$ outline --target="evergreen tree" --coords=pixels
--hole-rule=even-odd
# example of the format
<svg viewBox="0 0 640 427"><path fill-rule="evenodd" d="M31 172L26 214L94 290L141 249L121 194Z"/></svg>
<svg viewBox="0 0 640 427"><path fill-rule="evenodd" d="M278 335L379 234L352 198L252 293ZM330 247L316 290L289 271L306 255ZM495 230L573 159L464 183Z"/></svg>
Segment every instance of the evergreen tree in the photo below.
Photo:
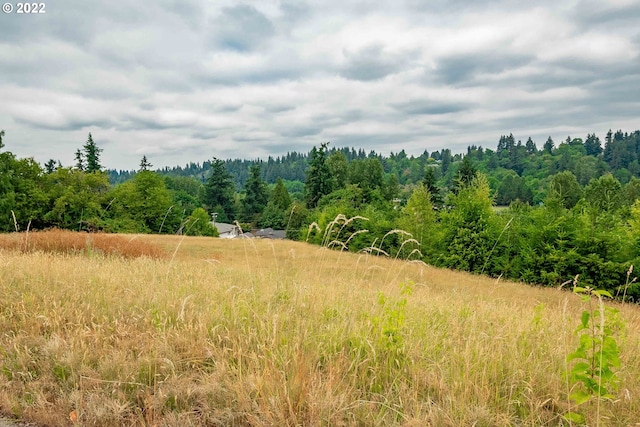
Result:
<svg viewBox="0 0 640 427"><path fill-rule="evenodd" d="M635 204L636 200L640 199L640 179L636 178L637 177L632 177L630 181L625 185L623 192L623 202L629 206Z"/></svg>
<svg viewBox="0 0 640 427"><path fill-rule="evenodd" d="M507 137L503 135L501 135L501 136L498 143L496 152L500 158L501 157L502 157L504 152L507 149L506 144L506 139Z"/></svg>
<svg viewBox="0 0 640 427"><path fill-rule="evenodd" d="M391 201L396 198L397 198L400 191L400 187L396 173L390 173L385 180L383 190L383 195L387 201Z"/></svg>
<svg viewBox="0 0 640 427"><path fill-rule="evenodd" d="M214 157L211 163L212 172L205 184L204 198L204 202L209 212L218 212L218 222L231 222L234 218L234 185L231 176L225 166L225 162Z"/></svg>
<svg viewBox="0 0 640 427"><path fill-rule="evenodd" d="M54 159L50 159L44 164L45 170L46 173L49 174L53 173L56 169L57 167L57 163Z"/></svg>
<svg viewBox="0 0 640 427"><path fill-rule="evenodd" d="M546 153L551 154L554 147L554 142L550 135L547 140L543 146L543 151Z"/></svg>
<svg viewBox="0 0 640 427"><path fill-rule="evenodd" d="M0 148L1 150L4 146L3 139L5 135L5 131L4 130L0 130Z"/></svg>
<svg viewBox="0 0 640 427"><path fill-rule="evenodd" d="M75 159L76 163L75 168L80 171L84 171L85 170L85 166L84 155L80 149L77 149L75 153Z"/></svg>
<svg viewBox="0 0 640 427"><path fill-rule="evenodd" d="M602 153L602 149L600 140L595 134L588 134L585 143L584 141L584 146L586 150L587 155L593 156L597 156Z"/></svg>
<svg viewBox="0 0 640 427"><path fill-rule="evenodd" d="M102 168L100 161L100 154L103 150L99 148L93 140L91 133L89 133L87 141L84 146L84 155L86 162L86 172L90 173L95 172L100 172Z"/></svg>
<svg viewBox="0 0 640 427"><path fill-rule="evenodd" d="M310 209L316 207L321 197L330 193L334 189L332 188L333 180L330 170L326 162L326 156L328 143L322 143L319 150L314 146L310 154L309 168L307 169L305 183L305 197L307 205Z"/></svg>
<svg viewBox="0 0 640 427"><path fill-rule="evenodd" d="M442 173L444 176L447 172L451 164L452 159L451 158L451 151L448 149L443 149L441 155L441 167Z"/></svg>
<svg viewBox="0 0 640 427"><path fill-rule="evenodd" d="M491 193L488 182L485 176L479 173L470 185L461 188L458 194L451 194L448 204L453 208L441 214L441 222L444 235L442 244L448 249L440 261L446 267L475 272L491 272L491 266L492 260L489 255L496 238L492 228L490 220L493 214L491 208L492 204Z"/></svg>
<svg viewBox="0 0 640 427"><path fill-rule="evenodd" d="M147 155L143 155L143 158L141 159L139 172L150 170L150 167L151 169L153 165L149 162L146 156Z"/></svg>
<svg viewBox="0 0 640 427"><path fill-rule="evenodd" d="M282 210L287 210L290 206L292 201L288 192L281 178L278 178L277 180L271 196L270 201L273 205Z"/></svg>
<svg viewBox="0 0 640 427"><path fill-rule="evenodd" d="M531 138L530 136L527 141L525 146L527 155L528 154L534 154L537 152L537 148L536 145Z"/></svg>
<svg viewBox="0 0 640 427"><path fill-rule="evenodd" d="M291 206L291 198L281 178L278 178L268 203L260 218L260 227L270 227L278 229L282 229L286 227L289 216L289 210Z"/></svg>
<svg viewBox="0 0 640 427"><path fill-rule="evenodd" d="M508 160L507 167L515 171L520 175L521 175L524 169L524 160L527 153L526 148L519 139L517 145L511 146Z"/></svg>
<svg viewBox="0 0 640 427"><path fill-rule="evenodd" d="M442 196L441 191L437 184L436 172L436 168L430 166L426 166L425 175L423 179L423 183L427 192L430 194L432 203L436 208L440 208L443 204L443 200Z"/></svg>
<svg viewBox="0 0 640 427"><path fill-rule="evenodd" d="M259 164L256 164L249 167L250 175L245 186L245 196L242 202L243 221L257 224L260 215L266 206L268 201L268 193L266 184L262 181L261 174L261 168Z"/></svg>
<svg viewBox="0 0 640 427"><path fill-rule="evenodd" d="M466 187L472 184L476 177L478 171L474 164L468 156L465 156L463 159L461 164L457 171L453 191L457 193L461 188Z"/></svg>

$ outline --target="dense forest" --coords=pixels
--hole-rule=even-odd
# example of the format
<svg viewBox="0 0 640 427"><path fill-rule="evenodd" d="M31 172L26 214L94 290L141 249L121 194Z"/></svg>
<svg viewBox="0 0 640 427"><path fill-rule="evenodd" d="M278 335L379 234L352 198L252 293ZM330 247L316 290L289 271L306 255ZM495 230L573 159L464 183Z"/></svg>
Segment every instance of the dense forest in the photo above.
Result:
<svg viewBox="0 0 640 427"><path fill-rule="evenodd" d="M0 132L0 230L4 232L55 227L93 231L216 235L210 216L215 213L219 222L239 221L244 228L267 227L286 229L288 237L341 248L420 260L430 264L556 287L580 274L581 283L617 292L634 277L631 268L640 258L640 132L608 132L603 141L593 133L584 139L568 137L558 144L550 137L540 146L529 137L524 143L511 135L500 136L495 150L474 146L454 155L448 148L411 157L402 151L384 156L377 152L333 147L324 142L307 153L291 153L266 160L216 159L156 170L144 156L137 171L104 170L100 162L101 151L91 135L76 153L76 163L69 168L52 159L41 166L31 158L19 159L5 149L5 131ZM635 282L625 289L627 297L638 298L640 292Z"/></svg>

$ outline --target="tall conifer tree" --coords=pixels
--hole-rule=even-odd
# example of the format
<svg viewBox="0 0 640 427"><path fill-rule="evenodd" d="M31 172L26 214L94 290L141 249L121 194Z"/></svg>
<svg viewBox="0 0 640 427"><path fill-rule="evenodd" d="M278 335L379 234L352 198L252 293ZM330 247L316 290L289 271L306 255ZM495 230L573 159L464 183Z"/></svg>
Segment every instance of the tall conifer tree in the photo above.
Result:
<svg viewBox="0 0 640 427"><path fill-rule="evenodd" d="M87 141L84 146L84 155L86 162L86 172L101 172L102 166L100 163L100 155L103 150L99 148L93 140L91 133L89 133Z"/></svg>
<svg viewBox="0 0 640 427"><path fill-rule="evenodd" d="M233 203L234 195L234 185L231 176L227 170L223 161L214 157L211 163L212 169L212 173L205 183L205 189L204 202L210 213L218 212L218 221L223 222L228 222L233 220L235 216Z"/></svg>
<svg viewBox="0 0 640 427"><path fill-rule="evenodd" d="M319 150L314 146L310 154L309 167L306 172L305 189L305 199L309 208L315 208L322 196L331 193L332 189L333 181L329 167L326 162L326 157L328 143L322 143Z"/></svg>

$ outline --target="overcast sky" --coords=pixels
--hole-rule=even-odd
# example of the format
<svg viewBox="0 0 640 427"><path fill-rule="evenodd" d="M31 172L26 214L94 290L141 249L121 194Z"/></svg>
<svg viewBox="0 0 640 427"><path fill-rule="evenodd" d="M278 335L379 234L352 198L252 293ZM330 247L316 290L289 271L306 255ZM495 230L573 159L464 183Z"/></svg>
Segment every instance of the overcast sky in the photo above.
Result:
<svg viewBox="0 0 640 427"><path fill-rule="evenodd" d="M305 152L327 140L335 147L351 146L384 153L404 151L413 155L448 148L459 153L472 143L494 149L501 134L513 133L516 139L533 138L540 148L549 135L557 142L569 136L582 138L595 131L602 139L609 128L630 131L640 129L640 0L528 1L404 0L382 1L319 0L247 1L166 0L137 2L116 0L44 0L46 14L18 15L0 13L0 129L5 129L5 150L43 162L51 158L72 166L74 151L83 145L90 131L103 152L103 163L108 168L135 169L145 154L156 168L203 161L213 157L254 159L294 151Z"/></svg>

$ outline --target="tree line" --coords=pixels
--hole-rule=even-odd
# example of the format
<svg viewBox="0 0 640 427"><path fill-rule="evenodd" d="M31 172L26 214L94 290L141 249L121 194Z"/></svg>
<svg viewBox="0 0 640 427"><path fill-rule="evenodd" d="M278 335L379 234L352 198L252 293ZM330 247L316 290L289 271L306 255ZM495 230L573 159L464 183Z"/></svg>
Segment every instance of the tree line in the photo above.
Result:
<svg viewBox="0 0 640 427"><path fill-rule="evenodd" d="M207 163L210 167L205 181L189 176L165 175L152 170L153 166L145 155L141 160L139 170L131 172L127 180L114 184L109 181L110 175L101 164L101 150L90 133L83 146L75 151L75 164L69 168L52 159L42 166L30 158L19 159L13 153L4 150L5 131L0 131L0 231L4 232L57 227L76 230L133 233L182 233L192 235L218 235L212 224L212 214L216 214L218 222L242 221L247 227L259 226L284 227L285 211L290 204L289 194L281 179L269 187L260 177L260 165L249 166L249 175L243 192L238 194L231 175L226 169L224 161L214 158Z"/></svg>
<svg viewBox="0 0 640 427"><path fill-rule="evenodd" d="M319 244L339 241L348 244L348 250L375 252L421 260L433 265L550 286L559 286L579 274L581 283L635 298L640 297L637 283L633 283L632 266L640 261L640 181L637 166L640 150L640 132L626 133L608 134L604 148L594 134L584 140L570 137L556 147L550 137L539 151L531 138L524 144L510 135L500 137L496 151L471 146L460 160L453 158L445 149L439 160L428 157L419 182L398 186L398 175L385 173L383 163L374 156L360 169L357 161L348 163L339 152L329 153L325 144L312 151L305 187L308 213L306 223L315 226L299 229L301 238ZM404 156L396 155L394 161L405 162L405 174L411 175L410 161ZM628 281L631 287L621 290Z"/></svg>

